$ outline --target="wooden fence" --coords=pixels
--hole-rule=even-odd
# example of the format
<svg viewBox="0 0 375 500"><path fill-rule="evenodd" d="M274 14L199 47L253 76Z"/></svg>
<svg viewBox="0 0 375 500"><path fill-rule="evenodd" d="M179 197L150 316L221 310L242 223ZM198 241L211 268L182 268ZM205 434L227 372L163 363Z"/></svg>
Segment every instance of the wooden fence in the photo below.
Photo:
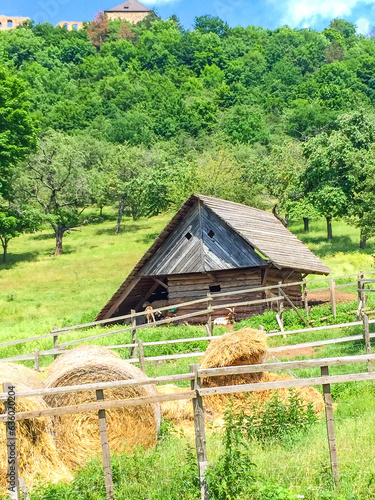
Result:
<svg viewBox="0 0 375 500"><path fill-rule="evenodd" d="M326 339L302 343L285 345L278 347L273 347L269 348L269 352L274 355L285 350L291 351L304 348L317 347L356 341L363 340L369 353L371 338L375 338L375 333L370 333L369 325L375 324L375 319L369 320L366 314L362 313L361 321L357 321L338 324L283 331L265 334L269 337L285 336L294 334L314 332L354 327L363 326L363 333L349 336L330 339ZM161 346L193 342L209 342L220 337L197 337L149 342L143 342L139 339L137 343L124 344L105 346L112 350L128 348L130 357L126 360L130 363L140 363L143 372L146 362L153 362L166 361L187 358L198 358L203 356L204 352L196 351L166 355L154 356L144 356L144 347ZM41 356L45 356L52 355L56 356L64 353L66 349L61 346L59 348L42 351L36 350L33 353L5 358L0 359L0 362L30 361L34 360L34 368L39 370L39 362ZM133 351L138 350L138 356L131 355Z"/></svg>
<svg viewBox="0 0 375 500"><path fill-rule="evenodd" d="M114 492L107 432L106 410L113 408L120 408L145 404L182 400L192 400L194 414L195 436L201 488L201 499L209 500L209 493L205 479L205 473L208 463L205 432L204 407L203 397L221 394L229 394L306 386L315 386L322 385L323 389L331 469L334 483L339 485L339 469L335 436L334 419L331 392L331 384L338 383L375 380L375 374L372 370L372 364L375 360L375 354L316 359L208 369L200 369L198 365L191 365L191 373L159 377L88 384L48 389L42 389L23 391L15 391L14 400L22 397L42 396L92 390L96 390L97 402L77 405L14 413L11 418L7 411L0 416L0 423L7 423L7 450L15 449L12 458L17 460L17 450L14 421L44 417L48 417L92 411L97 411L102 449L104 471L107 500L114 500ZM304 369L319 367L321 372L320 376L297 379L205 388L201 388L201 378L271 371ZM177 382L178 381L190 381L192 390L185 392L120 400L105 400L103 391L110 388ZM339 375L329 375L329 367L347 365L365 363L368 371ZM5 401L5 407L9 408L9 387L14 387L11 380L4 383L0 401ZM16 479L17 485L15 493L11 495L12 500L20 498L18 471L18 464L16 463L17 470Z"/></svg>
<svg viewBox="0 0 375 500"><path fill-rule="evenodd" d="M287 283L265 287L249 288L246 292L251 292L271 290L278 290L278 296L274 297L243 302L229 302L223 305L212 305L213 299L229 296L233 296L244 293L244 290L238 291L209 294L207 298L167 306L159 309L162 313L174 307L180 307L207 302L207 309L188 314L176 316L172 321L177 322L185 321L192 317L207 316L207 330L208 336L201 340L208 340L212 335L212 326L211 315L213 311L236 306L278 303L278 310L276 317L280 328L280 332L268 334L272 335L285 335L307 331L315 331L337 327L350 326L355 326L355 322L335 326L319 327L288 331L284 331L283 318L284 302L289 301L291 306L308 326L309 309L307 305L307 284L325 281L329 280L329 286L315 289L313 291L330 290L332 314L336 315L335 289L357 285L359 301L357 319L361 317L364 305L365 285L375 280L365 279L362 271L357 275L347 275L334 278L321 278L308 281L304 280L299 282ZM0 344L0 348L51 338L53 339L53 349L40 351L37 349L32 353L0 359L0 361L21 361L34 360L35 367L39 369L40 357L51 355L55 357L61 354L70 346L111 336L121 333L132 332L132 343L109 347L113 349L129 347L131 354L131 362L141 362L142 356L135 358L135 350L141 351L137 339L137 331L152 326L160 326L171 323L170 319L164 319L150 323L136 325L137 317L145 316L147 312L143 311L138 313L133 312L132 314L84 324L61 328L55 328L48 334L5 342ZM59 337L67 334L72 331L131 319L131 325L124 328L85 337L63 343L59 343ZM294 285L301 285L303 290L306 317L290 302L283 289ZM358 281L337 285L336 280L350 278L356 276ZM155 357L148 360L157 361L189 356L176 354L175 357ZM177 339L173 341L165 341L165 343L177 343L187 341L193 341L198 339ZM143 342L143 346L159 344ZM375 271L366 274L374 275ZM203 354L198 352L197 356Z"/></svg>

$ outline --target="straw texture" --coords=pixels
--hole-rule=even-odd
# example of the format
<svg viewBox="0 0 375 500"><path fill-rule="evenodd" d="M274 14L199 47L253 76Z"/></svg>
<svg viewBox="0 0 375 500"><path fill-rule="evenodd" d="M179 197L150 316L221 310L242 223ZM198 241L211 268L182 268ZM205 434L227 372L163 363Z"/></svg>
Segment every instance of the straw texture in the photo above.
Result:
<svg viewBox="0 0 375 500"><path fill-rule="evenodd" d="M19 466L19 475L25 479L27 487L31 488L38 478L47 482L67 481L71 480L70 471L63 464L59 457L54 443L52 423L49 418L38 418L16 422L16 431ZM16 388L16 392L43 388L37 372L20 365L9 363L0 363L0 385L9 380ZM6 428L5 423L0 423L0 494L6 492L8 482L7 473L7 461ZM16 412L37 410L47 408L47 404L43 401L42 397L16 398ZM0 413L5 413L4 403L0 401Z"/></svg>
<svg viewBox="0 0 375 500"><path fill-rule="evenodd" d="M202 359L201 368L212 368L230 366L251 365L264 363L266 359L268 348L266 335L260 331L249 328L244 328L238 331L228 333L211 342ZM202 387L214 387L272 381L294 379L286 374L277 374L266 372L254 373L202 378ZM241 406L244 402L244 393L238 393L233 395L216 395L204 397L204 402L208 409L216 413L223 413L228 402L228 398L233 397L235 401L235 406ZM307 405L311 402L316 413L320 413L324 407L324 401L322 395L312 387L296 387L295 391ZM287 402L289 395L289 389L257 391L252 392L255 399L261 405L268 400L277 392L280 401Z"/></svg>
<svg viewBox="0 0 375 500"><path fill-rule="evenodd" d="M122 359L115 353L105 348L91 346L81 346L65 353L54 362L45 380L45 385L49 388L119 380L125 380L146 377L141 370ZM133 407L106 410L106 414L110 451L118 453L129 451L136 446L151 447L155 445L160 424L161 413L160 404L146 404ZM97 412L87 412L82 414L65 415L54 418L54 426L58 451L64 463L73 468L83 465L87 460L95 454L101 452L101 448ZM158 395L154 385L143 386L126 387L104 390L104 398L110 400L115 400ZM83 392L49 396L45 398L49 406L54 407L69 406L96 401L96 391Z"/></svg>
<svg viewBox="0 0 375 500"><path fill-rule="evenodd" d="M249 328L244 328L235 332L230 332L212 341L206 351L201 361L201 369L231 366L250 365L263 363L266 358L268 348L266 335L263 332ZM263 374L261 373L254 373L234 375L228 375L216 377L207 377L202 379L202 387L210 387L234 385L249 383L259 381Z"/></svg>

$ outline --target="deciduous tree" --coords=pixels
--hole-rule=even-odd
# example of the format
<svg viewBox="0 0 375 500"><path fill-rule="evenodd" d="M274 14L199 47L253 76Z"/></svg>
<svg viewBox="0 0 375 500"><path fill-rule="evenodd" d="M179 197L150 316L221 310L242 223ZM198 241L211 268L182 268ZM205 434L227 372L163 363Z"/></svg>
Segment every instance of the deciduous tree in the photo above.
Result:
<svg viewBox="0 0 375 500"><path fill-rule="evenodd" d="M82 214L85 209L93 200L93 188L90 170L97 166L98 156L92 154L93 150L91 146L92 140L81 137L72 137L57 131L48 131L40 140L38 151L30 156L25 163L23 176L20 180L19 187L30 200L34 200L55 232L56 241L55 256L63 253L63 237L66 231L72 230L83 223Z"/></svg>

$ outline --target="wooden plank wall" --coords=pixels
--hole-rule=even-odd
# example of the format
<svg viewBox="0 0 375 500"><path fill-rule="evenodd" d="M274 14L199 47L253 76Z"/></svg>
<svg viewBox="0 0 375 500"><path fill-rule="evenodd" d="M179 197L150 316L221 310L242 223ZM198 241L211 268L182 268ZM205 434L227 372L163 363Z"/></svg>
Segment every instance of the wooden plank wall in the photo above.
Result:
<svg viewBox="0 0 375 500"><path fill-rule="evenodd" d="M173 273L199 272L203 271L203 260L201 238L201 228L199 208L196 204L191 210L180 224L180 226L173 231L142 269L141 274L145 276L150 275L165 275ZM185 235L190 233L190 239L187 239Z"/></svg>
<svg viewBox="0 0 375 500"><path fill-rule="evenodd" d="M223 269L234 269L248 267L264 266L267 263L255 252L254 248L214 213L206 207L202 206L201 212L202 224L202 231L205 267L205 271L217 271ZM211 238L209 235L211 230L214 234Z"/></svg>
<svg viewBox="0 0 375 500"><path fill-rule="evenodd" d="M294 271L291 275L292 269L284 269L280 270L275 268L271 268L267 271L265 287L266 286L276 285L280 282L287 283L297 282L302 280L302 274L298 271ZM290 287L286 287L284 291L296 306L302 306L302 289L300 285ZM267 298L271 296L278 296L278 292L276 289L270 293L267 293ZM269 306L270 310L278 307L276 302ZM290 307L287 301L284 301L284 307L288 308Z"/></svg>
<svg viewBox="0 0 375 500"><path fill-rule="evenodd" d="M174 275L168 277L169 299L170 304L196 299L205 298L210 291L210 285L220 285L221 289L220 293L235 291L248 288L261 286L261 268L254 269L238 269L212 272L204 274ZM248 317L252 315L262 313L264 307L261 303L259 306L245 306L236 308L237 319ZM237 302L262 299L262 292L254 292L235 296ZM206 309L207 304L205 303L188 306L183 308L179 308L179 314L187 314L196 311ZM229 297L215 299L215 292L211 292L213 300L213 305L225 304L234 299ZM215 310L212 316L214 319L221 316L226 316L229 312L224 308L221 310ZM202 323L202 317L191 318L190 322Z"/></svg>

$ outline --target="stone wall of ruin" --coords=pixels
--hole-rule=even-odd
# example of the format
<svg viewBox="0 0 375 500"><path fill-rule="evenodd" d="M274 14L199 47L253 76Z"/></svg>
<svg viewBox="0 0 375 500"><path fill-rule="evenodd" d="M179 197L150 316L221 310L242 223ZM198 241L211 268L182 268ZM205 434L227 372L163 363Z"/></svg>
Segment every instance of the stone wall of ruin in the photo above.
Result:
<svg viewBox="0 0 375 500"><path fill-rule="evenodd" d="M30 20L29 18L25 17L16 17L0 15L0 30L7 30L15 28L20 25L25 21Z"/></svg>
<svg viewBox="0 0 375 500"><path fill-rule="evenodd" d="M77 22L61 21L55 26L66 27L68 31L83 29L83 23L81 22Z"/></svg>
<svg viewBox="0 0 375 500"><path fill-rule="evenodd" d="M136 23L143 20L149 13L150 12L105 12L108 18L112 20L118 19L122 19L130 22L135 24Z"/></svg>

